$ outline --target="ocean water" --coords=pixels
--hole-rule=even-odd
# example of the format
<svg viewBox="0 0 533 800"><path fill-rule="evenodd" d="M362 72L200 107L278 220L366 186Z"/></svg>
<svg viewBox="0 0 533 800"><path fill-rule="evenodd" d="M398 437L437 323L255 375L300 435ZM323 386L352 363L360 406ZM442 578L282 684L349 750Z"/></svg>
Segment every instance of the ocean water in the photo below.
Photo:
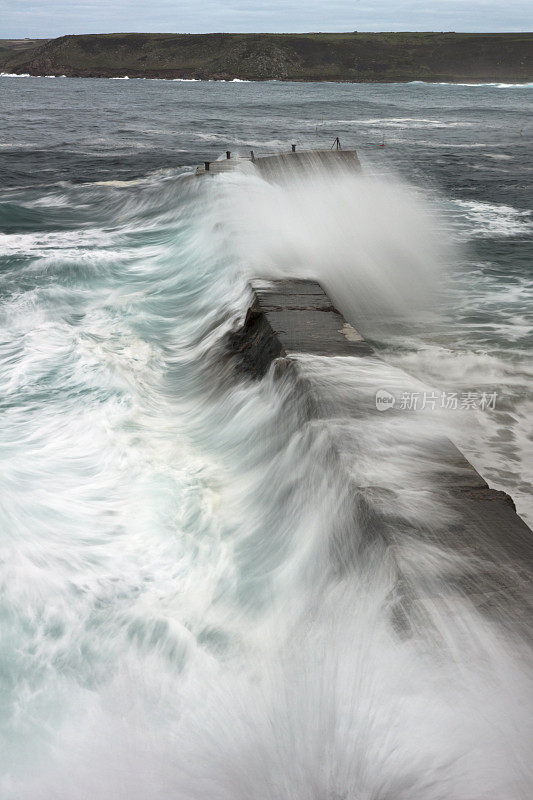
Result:
<svg viewBox="0 0 533 800"><path fill-rule="evenodd" d="M380 351L384 367L303 358L309 371L345 403L357 398L359 417L334 421L358 483L393 490L411 516L429 527L442 512L431 492L421 502L404 491L417 480L410 436L440 431L450 435L490 484L511 494L522 517L533 525L531 198L531 86L363 85L56 79L0 77L4 122L0 137L0 398L0 796L9 800L215 800L524 800L531 797L531 655L525 643L494 627L465 602L431 601L433 628L402 639L389 624L393 581L387 559L357 556L358 522L348 515L345 480L327 457L328 425L304 425L270 375L259 383L235 378L222 343L246 311L250 277L309 276L320 280L343 313ZM358 176L316 174L269 184L249 169L199 181L184 178L194 164L223 155L274 152L288 146L328 148L336 137L358 151L365 170ZM405 414L402 429L364 412L382 386L421 405L426 392L438 400ZM455 568L441 551L416 548L403 556L420 580Z"/></svg>

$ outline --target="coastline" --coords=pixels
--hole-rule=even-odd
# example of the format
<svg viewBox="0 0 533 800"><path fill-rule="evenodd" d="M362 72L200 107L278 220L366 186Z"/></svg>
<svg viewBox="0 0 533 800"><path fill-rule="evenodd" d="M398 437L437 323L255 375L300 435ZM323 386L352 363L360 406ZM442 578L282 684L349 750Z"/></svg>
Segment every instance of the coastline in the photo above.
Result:
<svg viewBox="0 0 533 800"><path fill-rule="evenodd" d="M454 86L510 88L515 87L524 88L533 87L533 80L510 80L506 81L498 79L477 82L466 79L451 80L446 81L434 79L411 79L398 77L394 78L372 79L344 79L319 78L307 79L291 77L283 78L244 78L239 76L187 77L168 77L160 75L116 75L112 74L54 73L46 74L23 72L0 72L0 78L40 78L44 79L59 78L89 79L98 80L145 80L192 83L198 82L203 83L215 82L222 83L323 83L341 84L398 85Z"/></svg>
<svg viewBox="0 0 533 800"><path fill-rule="evenodd" d="M9 74L23 74L33 76L62 76L84 78L134 78L177 80L316 82L349 83L408 83L418 81L426 83L527 83L533 80L533 33L501 33L495 34L442 32L354 33L260 34L237 34L233 33L189 34L124 33L68 35L49 40L30 40L22 44L17 40L0 40L0 71Z"/></svg>

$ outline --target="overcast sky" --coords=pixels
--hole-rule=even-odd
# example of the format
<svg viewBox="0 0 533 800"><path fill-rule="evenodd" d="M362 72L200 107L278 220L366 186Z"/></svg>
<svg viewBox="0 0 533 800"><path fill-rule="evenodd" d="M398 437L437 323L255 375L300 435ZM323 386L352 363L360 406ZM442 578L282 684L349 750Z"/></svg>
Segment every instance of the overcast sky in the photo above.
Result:
<svg viewBox="0 0 533 800"><path fill-rule="evenodd" d="M268 32L421 30L490 31L531 31L533 27L533 0L392 0L265 0L261 2L248 0L0 0L0 38L53 37L70 33L92 33L126 31L167 32L204 32L231 31Z"/></svg>

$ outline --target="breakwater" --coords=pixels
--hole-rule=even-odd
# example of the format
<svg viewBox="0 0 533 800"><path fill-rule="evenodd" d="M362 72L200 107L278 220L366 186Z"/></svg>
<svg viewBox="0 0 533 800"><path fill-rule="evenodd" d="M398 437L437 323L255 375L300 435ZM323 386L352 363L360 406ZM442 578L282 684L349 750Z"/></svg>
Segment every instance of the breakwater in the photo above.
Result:
<svg viewBox="0 0 533 800"><path fill-rule="evenodd" d="M340 171L344 173L360 170L361 166L356 150L343 150L339 148L332 148L328 150L309 150L299 151L293 143L291 151L256 156L253 150L246 156L232 156L231 151L226 151L226 158L215 161L205 161L203 165L198 166L194 174L199 177L216 175L239 168L245 168L250 165L256 168L264 178L270 180L275 179L281 175L286 179L304 172L315 172L319 173L323 170L330 172Z"/></svg>
<svg viewBox="0 0 533 800"><path fill-rule="evenodd" d="M431 615L431 596L437 596L452 605L458 598L467 599L475 609L510 630L530 638L532 614L533 533L517 514L512 500L506 493L492 489L449 439L423 424L402 429L402 421L409 413L394 405L384 411L379 398L394 396L385 389L378 389L390 380L389 368L355 329L342 316L317 282L310 280L285 280L253 283L251 303L242 326L230 336L229 342L240 371L258 379L271 370L283 393L297 409L303 426L320 419L327 429L325 447L336 467L344 470L351 516L358 531L356 547L338 554L339 569L350 568L342 559L363 558L367 548L376 558L376 545L395 573L397 593L393 607L394 622L405 630ZM376 460L384 446L399 451L408 447L409 455L404 485L380 486L353 476L352 461L358 455L334 422L360 418L363 413L371 425L383 421L384 441L376 442ZM334 371L325 382L322 375L316 382L308 357L331 360L352 373L354 382L365 382L375 389L376 404L373 410L367 396L358 406L358 396L339 395ZM433 513L417 518L416 510L426 506L433 503ZM428 553L435 560L435 568L427 570Z"/></svg>

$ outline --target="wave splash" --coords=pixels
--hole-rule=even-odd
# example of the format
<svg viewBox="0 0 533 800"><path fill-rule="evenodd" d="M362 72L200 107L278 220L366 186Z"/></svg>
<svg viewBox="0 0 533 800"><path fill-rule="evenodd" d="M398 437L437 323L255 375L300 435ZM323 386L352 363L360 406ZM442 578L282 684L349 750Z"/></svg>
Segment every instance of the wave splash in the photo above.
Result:
<svg viewBox="0 0 533 800"><path fill-rule="evenodd" d="M25 258L6 272L1 314L10 338L3 345L2 394L10 403L2 441L7 459L1 474L4 556L0 573L8 641L12 643L4 723L10 747L3 755L1 790L8 800L71 800L82 789L87 800L164 798L242 800L316 799L479 800L492 795L512 800L527 796L533 784L528 769L532 693L521 661L530 657L526 648L477 615L466 599L451 603L436 595L427 605L433 624L401 637L393 621L398 589L392 561L382 550L361 548L364 519L354 513L344 468L330 458L332 435L343 441L358 483L396 492L415 478L407 425L401 447L391 447L391 431L365 414L377 381L371 364L308 363L317 380L335 388L341 407L359 406L361 417L305 422L287 392L269 376L261 383L234 382L219 343L247 306L246 282L251 275L318 277L348 315L404 312L434 299L448 251L433 217L410 188L388 179L315 175L271 185L254 175L236 174L202 182L154 179L143 184L65 188L45 204L24 204L25 224L42 232L12 232ZM414 548L408 559L422 579L460 569L437 549ZM410 514L430 524L441 510L430 495L404 499ZM393 369L381 366L379 382L398 380ZM446 423L416 419L416 428Z"/></svg>
<svg viewBox="0 0 533 800"><path fill-rule="evenodd" d="M444 224L436 213L436 202L389 174L383 177L368 170L358 175L324 174L318 164L302 175L291 173L277 182L269 182L245 172L228 175L221 183L222 203L213 205L211 223L226 232L236 260L248 275L264 278L300 277L319 280L343 313L355 324L378 319L384 314L402 314L434 306L445 289L445 271L456 259L455 245L443 230Z"/></svg>

